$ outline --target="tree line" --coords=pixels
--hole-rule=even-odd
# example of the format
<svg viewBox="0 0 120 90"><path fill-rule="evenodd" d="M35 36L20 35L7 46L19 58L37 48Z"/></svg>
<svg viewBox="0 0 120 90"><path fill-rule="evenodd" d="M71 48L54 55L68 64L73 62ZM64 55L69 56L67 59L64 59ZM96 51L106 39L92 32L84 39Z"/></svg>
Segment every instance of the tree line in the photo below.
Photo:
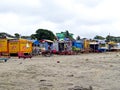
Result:
<svg viewBox="0 0 120 90"><path fill-rule="evenodd" d="M16 38L21 38L19 37L24 38L28 38L40 40L43 39L56 40L57 38L55 34L50 30L44 29L39 29L37 30L36 30L35 34L33 34L29 36L20 36L20 34L16 33L14 34ZM74 39L73 36L72 38L68 30L66 30L64 34L66 38L68 38L72 40Z"/></svg>
<svg viewBox="0 0 120 90"><path fill-rule="evenodd" d="M27 39L29 39L27 38L41 40L42 39L46 39L53 40L57 39L56 35L50 30L44 29L37 29L39 30L35 30L37 31L33 34L29 36L23 36L18 33L15 33L13 37L12 35L5 33L0 33L0 38L2 37L9 36L7 37L17 38L21 38L19 37ZM97 35L92 39L96 39L105 40L108 42L111 41L120 42L120 37L116 37L114 36L108 35L105 37L98 35ZM75 40L73 37L72 38L68 30L66 30L64 34L65 37L70 39L71 40ZM81 38L82 37L78 36L77 35L76 40L81 40Z"/></svg>
<svg viewBox="0 0 120 90"><path fill-rule="evenodd" d="M120 42L120 37L116 37L114 36L108 35L105 37L97 35L93 38L95 39L106 40L107 42L111 41Z"/></svg>

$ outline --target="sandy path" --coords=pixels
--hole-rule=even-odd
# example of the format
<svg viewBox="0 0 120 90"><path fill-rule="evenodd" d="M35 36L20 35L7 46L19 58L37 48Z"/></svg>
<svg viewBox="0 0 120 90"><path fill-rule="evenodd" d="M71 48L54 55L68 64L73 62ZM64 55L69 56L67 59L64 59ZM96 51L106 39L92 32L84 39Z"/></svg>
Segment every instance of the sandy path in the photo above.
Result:
<svg viewBox="0 0 120 90"><path fill-rule="evenodd" d="M5 62L0 62L0 90L68 90L76 86L88 87L91 86L93 87L93 90L120 90L120 54L118 53L101 53L99 54L85 54L69 56L62 56L42 57L34 57L30 60L31 59L22 60L24 59L11 58L8 62L4 63ZM57 63L57 61L60 61L60 63Z"/></svg>

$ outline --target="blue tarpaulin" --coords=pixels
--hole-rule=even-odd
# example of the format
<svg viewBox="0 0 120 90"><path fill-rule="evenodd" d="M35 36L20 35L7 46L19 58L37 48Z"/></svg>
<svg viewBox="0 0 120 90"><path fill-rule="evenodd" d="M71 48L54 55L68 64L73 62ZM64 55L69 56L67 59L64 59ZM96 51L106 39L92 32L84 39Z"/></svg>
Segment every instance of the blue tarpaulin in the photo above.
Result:
<svg viewBox="0 0 120 90"><path fill-rule="evenodd" d="M38 40L34 40L33 43L35 45L40 45L40 42Z"/></svg>
<svg viewBox="0 0 120 90"><path fill-rule="evenodd" d="M73 41L72 45L76 47L77 48L78 48L82 49L83 47L83 42L81 41Z"/></svg>

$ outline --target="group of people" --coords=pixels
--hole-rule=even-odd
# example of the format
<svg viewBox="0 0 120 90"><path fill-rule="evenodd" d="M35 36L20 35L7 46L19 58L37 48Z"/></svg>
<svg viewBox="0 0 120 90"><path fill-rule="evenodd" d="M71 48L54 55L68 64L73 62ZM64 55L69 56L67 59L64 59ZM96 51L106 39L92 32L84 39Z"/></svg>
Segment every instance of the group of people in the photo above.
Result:
<svg viewBox="0 0 120 90"><path fill-rule="evenodd" d="M51 47L52 46L48 45L48 49L46 51L45 48L42 48L38 46L34 46L32 52L33 55L41 55L43 51L44 52L48 52L52 53L51 50L52 52Z"/></svg>
<svg viewBox="0 0 120 90"><path fill-rule="evenodd" d="M38 46L34 46L32 52L33 55L40 55L41 54L41 50Z"/></svg>

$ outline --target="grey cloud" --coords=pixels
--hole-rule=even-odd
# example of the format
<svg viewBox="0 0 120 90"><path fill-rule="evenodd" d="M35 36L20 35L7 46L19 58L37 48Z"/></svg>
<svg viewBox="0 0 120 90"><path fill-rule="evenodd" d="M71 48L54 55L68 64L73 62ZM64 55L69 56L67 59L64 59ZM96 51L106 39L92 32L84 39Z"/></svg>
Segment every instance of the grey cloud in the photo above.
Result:
<svg viewBox="0 0 120 90"><path fill-rule="evenodd" d="M73 17L73 13L65 10L61 7L57 6L54 2L55 1L50 0L52 1L46 0L41 1L43 2L43 6L41 12L42 16L47 20L49 20L56 23L61 23L66 21L67 20L71 19Z"/></svg>
<svg viewBox="0 0 120 90"><path fill-rule="evenodd" d="M0 1L1 2L0 5L1 6L0 11L2 13L6 13L10 12L18 14L20 17L20 15L23 16L28 16L28 17L30 16L39 17L39 16L43 18L45 19L43 20L45 20L57 23L63 22L67 20L72 18L73 17L73 13L68 11L65 11L63 8L56 5L53 0L43 0L41 1L42 5L43 6L35 7L31 7L26 4L22 5L18 3L12 3L8 4L10 3L4 1L2 2Z"/></svg>
<svg viewBox="0 0 120 90"><path fill-rule="evenodd" d="M105 35L110 31L105 28L105 27L109 27L114 21L114 20L110 18L106 19L100 19L99 16L96 20L93 16L93 19L89 17L86 17L90 15L85 15L84 17L84 13L80 14L78 10L78 13L75 13L72 10L68 11L61 6L56 4L54 1L55 0L41 0L41 4L38 5L40 6L33 7L29 6L26 2L25 4L19 3L19 0L15 0L17 1L15 3L11 2L10 4L10 1L10 0L7 0L9 1L8 3L6 0L0 0L0 13L6 13L6 14L10 12L14 13L19 16L20 20L20 25L15 27L19 27L19 33L22 26L26 27L21 29L26 29L24 30L27 34L31 30L35 30L33 29L37 27L34 27L36 25L38 27L41 25L38 25L43 23L41 22L51 22L57 24L56 28L53 30L52 31L56 33L56 32L60 32L65 30L69 30L70 32L76 34L74 35L78 35L89 38L89 37L93 37L93 36L101 34ZM87 10L88 7L89 8L94 8L102 2L104 0L72 0L75 2L74 5L77 4L83 4ZM81 28L82 25L88 27L86 26L99 25L101 28L102 26L100 34L91 30L90 32L89 28ZM1 27L3 28L10 32L14 33L13 30L13 29L16 30L16 28L13 28L14 26L10 27ZM107 24L109 24L109 26L105 26ZM106 30L103 34L102 30L103 31ZM103 26L101 25L104 25L104 28ZM77 12L77 10L75 11Z"/></svg>
<svg viewBox="0 0 120 90"><path fill-rule="evenodd" d="M2 13L6 13L10 12L15 13L21 15L25 15L23 16L27 15L25 16L29 15L30 16L38 13L40 9L41 5L40 7L35 6L37 7L33 6L32 8L28 3L30 2L26 3L20 3L20 1L15 0L17 1L11 1L11 2L8 0L1 0L0 3L0 8L1 6L0 11Z"/></svg>

